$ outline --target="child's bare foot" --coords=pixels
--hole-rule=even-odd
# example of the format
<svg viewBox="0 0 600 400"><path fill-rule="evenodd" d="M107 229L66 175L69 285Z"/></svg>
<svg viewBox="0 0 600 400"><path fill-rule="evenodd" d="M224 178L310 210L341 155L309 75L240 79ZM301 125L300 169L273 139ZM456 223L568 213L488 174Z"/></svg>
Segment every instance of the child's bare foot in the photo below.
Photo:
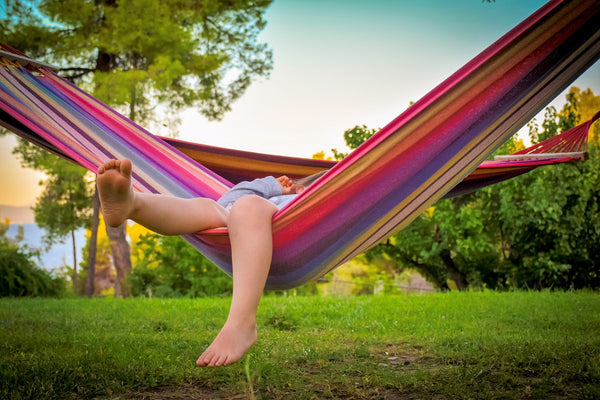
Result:
<svg viewBox="0 0 600 400"><path fill-rule="evenodd" d="M109 226L114 227L120 226L128 217L133 209L134 197L133 191L131 185L131 177L132 165L129 160L124 160L120 161L114 160L110 160L103 165L98 169L97 180L98 191L104 220Z"/></svg>
<svg viewBox="0 0 600 400"><path fill-rule="evenodd" d="M257 332L254 324L244 327L236 326L236 324L227 322L210 346L206 350L199 358L196 363L199 366L224 366L232 364L238 361L255 342L257 339Z"/></svg>

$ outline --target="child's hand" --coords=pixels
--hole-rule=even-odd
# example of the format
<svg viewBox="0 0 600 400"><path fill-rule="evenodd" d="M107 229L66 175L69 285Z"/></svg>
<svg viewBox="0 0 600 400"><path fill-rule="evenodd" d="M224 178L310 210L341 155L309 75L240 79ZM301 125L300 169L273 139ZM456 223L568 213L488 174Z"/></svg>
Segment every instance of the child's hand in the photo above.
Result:
<svg viewBox="0 0 600 400"><path fill-rule="evenodd" d="M282 176L275 179L280 183L280 184L282 188L282 194L285 195L290 194L294 194L296 193L295 186L293 182L289 177L285 176Z"/></svg>

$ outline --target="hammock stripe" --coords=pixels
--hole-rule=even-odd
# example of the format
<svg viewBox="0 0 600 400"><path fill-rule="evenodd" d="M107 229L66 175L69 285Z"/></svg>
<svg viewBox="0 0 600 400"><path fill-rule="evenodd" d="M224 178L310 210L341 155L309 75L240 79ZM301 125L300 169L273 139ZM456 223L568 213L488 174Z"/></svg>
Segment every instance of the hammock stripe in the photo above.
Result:
<svg viewBox="0 0 600 400"><path fill-rule="evenodd" d="M233 184L226 179L239 180L246 174L264 174L273 169L288 168L288 164L303 164L287 173L301 175L325 168L332 168L324 176L274 217L273 228L274 245L273 260L267 284L271 288L293 287L317 278L401 229L439 198L453 194L452 189L467 183L460 191L471 190L486 179L497 180L521 173L538 165L570 160L574 157L552 156L542 160L483 161L496 149L600 57L600 2L593 0L551 0L399 116L346 158L338 163L310 162L252 154L250 158L262 161L245 166L241 159L250 154L197 147L185 143L156 137L51 72L38 68L35 73L8 64L0 70L0 104L2 124L35 143L75 161L93 171L108 158L130 158L134 163L134 185L137 190L187 197L202 196L216 199ZM226 229L217 229L185 237L226 272L231 274L230 246ZM562 138L541 148L563 149L563 140L578 143L574 151L582 151L582 140ZM219 165L229 161L232 165L220 176ZM207 162L204 166L190 158L198 155Z"/></svg>

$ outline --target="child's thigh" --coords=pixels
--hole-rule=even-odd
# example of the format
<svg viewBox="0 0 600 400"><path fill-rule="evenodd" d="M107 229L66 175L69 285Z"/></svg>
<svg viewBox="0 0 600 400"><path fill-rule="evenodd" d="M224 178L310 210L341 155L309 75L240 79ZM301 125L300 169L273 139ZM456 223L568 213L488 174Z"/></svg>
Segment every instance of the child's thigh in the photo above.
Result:
<svg viewBox="0 0 600 400"><path fill-rule="evenodd" d="M234 223L246 220L268 221L270 223L273 216L279 209L272 203L266 199L255 195L246 195L236 201L231 208L229 215L228 224Z"/></svg>

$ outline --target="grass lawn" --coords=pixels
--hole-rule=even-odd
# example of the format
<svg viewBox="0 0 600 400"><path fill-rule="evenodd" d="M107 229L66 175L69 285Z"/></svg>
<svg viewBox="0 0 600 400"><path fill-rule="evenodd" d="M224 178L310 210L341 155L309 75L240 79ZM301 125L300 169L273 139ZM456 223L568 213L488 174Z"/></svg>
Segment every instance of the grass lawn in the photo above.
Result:
<svg viewBox="0 0 600 400"><path fill-rule="evenodd" d="M522 399L600 399L600 292L518 292L512 293L474 292L409 296L329 297L264 297L259 314L259 340L242 361L230 367L199 368L193 363L218 332L226 316L230 299L0 299L0 399L367 399Z"/></svg>

